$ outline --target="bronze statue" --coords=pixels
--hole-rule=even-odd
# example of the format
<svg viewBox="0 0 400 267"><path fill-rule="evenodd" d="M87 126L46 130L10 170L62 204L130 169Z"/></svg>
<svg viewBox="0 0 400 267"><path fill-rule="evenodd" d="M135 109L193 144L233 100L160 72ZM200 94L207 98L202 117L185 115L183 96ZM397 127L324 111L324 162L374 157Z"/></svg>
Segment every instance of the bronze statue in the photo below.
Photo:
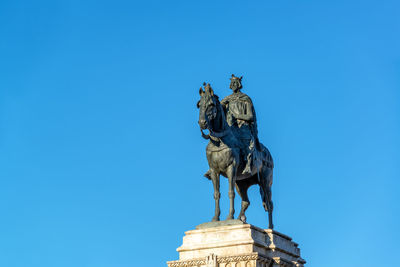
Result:
<svg viewBox="0 0 400 267"><path fill-rule="evenodd" d="M255 184L259 185L264 208L268 212L269 218L269 229L273 228L272 216L273 206L271 198L271 189L273 177L273 162L272 157L268 149L259 142L258 137L255 111L250 97L240 91L242 87L241 81L242 77L238 78L232 74L230 88L234 91L231 95L223 99L221 103L209 84L204 84L204 89L200 88L200 94L201 98L197 105L199 109L199 124L203 138L210 139L206 149L207 160L210 168L205 175L208 179L212 180L214 188L215 210L215 214L212 221L219 221L220 211L219 203L220 195L219 185L220 181L220 175L227 177L229 181L229 187L230 209L227 219L233 219L234 215L234 196L235 198L234 185L242 199L241 210L238 218L244 222L246 221L245 212L250 203L247 195L247 191L250 186ZM208 135L202 131L206 129L210 130Z"/></svg>

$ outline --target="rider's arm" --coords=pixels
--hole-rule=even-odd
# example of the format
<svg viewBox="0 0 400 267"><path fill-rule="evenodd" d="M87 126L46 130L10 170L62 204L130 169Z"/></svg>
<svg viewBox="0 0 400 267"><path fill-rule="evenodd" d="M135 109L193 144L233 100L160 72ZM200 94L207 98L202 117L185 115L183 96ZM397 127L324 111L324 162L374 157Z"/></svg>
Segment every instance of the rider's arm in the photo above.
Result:
<svg viewBox="0 0 400 267"><path fill-rule="evenodd" d="M243 120L249 122L253 122L254 119L252 106L251 103L246 103L246 114L235 114L235 117L238 119Z"/></svg>
<svg viewBox="0 0 400 267"><path fill-rule="evenodd" d="M226 108L228 104L228 100L225 98L220 102L223 107Z"/></svg>
<svg viewBox="0 0 400 267"><path fill-rule="evenodd" d="M242 120L249 122L253 122L253 116L252 114L248 114L244 115L245 114L241 115L237 115L236 118Z"/></svg>

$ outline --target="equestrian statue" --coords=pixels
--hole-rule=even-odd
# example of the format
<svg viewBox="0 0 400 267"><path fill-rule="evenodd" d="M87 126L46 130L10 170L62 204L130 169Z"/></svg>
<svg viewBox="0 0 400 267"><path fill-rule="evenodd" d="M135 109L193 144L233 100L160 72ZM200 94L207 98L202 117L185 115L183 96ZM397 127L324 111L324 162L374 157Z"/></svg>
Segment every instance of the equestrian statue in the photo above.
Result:
<svg viewBox="0 0 400 267"><path fill-rule="evenodd" d="M252 185L258 184L259 186L264 209L268 212L269 228L273 229L272 215L273 209L273 204L271 198L271 189L273 178L273 160L269 151L264 145L259 142L258 136L256 116L253 104L250 97L241 92L242 86L242 77L239 78L232 74L230 88L234 92L226 97L220 102L218 97L213 91L209 83L203 83L204 89L201 86L199 93L201 97L197 105L199 109L199 124L201 132L203 138L209 140L206 150L206 154L209 166L209 170L203 175L213 182L215 205L215 214L212 221L220 221L220 209L219 205L220 193L220 174L229 179L229 191L230 207L227 220L234 219L234 199L235 195L234 186L242 199L241 208L238 219L246 223L245 211L250 204L247 193L248 188ZM202 132L208 128L208 134Z"/></svg>

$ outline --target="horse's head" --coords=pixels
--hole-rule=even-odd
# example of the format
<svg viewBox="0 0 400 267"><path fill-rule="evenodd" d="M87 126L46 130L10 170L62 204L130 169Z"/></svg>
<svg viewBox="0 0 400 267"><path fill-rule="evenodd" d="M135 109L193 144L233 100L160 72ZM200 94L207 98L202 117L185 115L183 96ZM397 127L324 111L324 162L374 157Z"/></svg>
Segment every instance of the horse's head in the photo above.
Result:
<svg viewBox="0 0 400 267"><path fill-rule="evenodd" d="M217 109L217 105L219 104L218 97L218 96L214 94L213 90L209 84L204 83L204 91L202 87L200 87L199 93L201 98L200 99L197 104L197 106L199 109L199 122L198 120L199 125L202 130L209 128L214 121L216 119L218 110Z"/></svg>
<svg viewBox="0 0 400 267"><path fill-rule="evenodd" d="M243 77L242 75L240 78L235 76L233 73L231 78L230 79L231 81L230 86L230 90L231 88L234 92L238 92L242 87L241 81Z"/></svg>

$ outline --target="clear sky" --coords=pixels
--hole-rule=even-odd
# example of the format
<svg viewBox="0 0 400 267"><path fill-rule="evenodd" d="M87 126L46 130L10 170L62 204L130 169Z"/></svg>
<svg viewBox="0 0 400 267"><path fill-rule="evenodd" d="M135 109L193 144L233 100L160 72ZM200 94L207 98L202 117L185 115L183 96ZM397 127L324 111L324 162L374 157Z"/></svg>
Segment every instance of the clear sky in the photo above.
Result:
<svg viewBox="0 0 400 267"><path fill-rule="evenodd" d="M0 7L0 267L99 267L166 266L166 260L176 260L184 232L213 218L212 184L201 175L208 169L205 154L206 141L201 138L198 124L198 89L204 81L209 81L220 98L230 94L229 78L232 73L243 76L244 91L252 98L257 112L260 140L270 149L275 161L273 192L276 230L291 236L298 243L309 267L398 265L400 226L400 5L398 1L343 0L333 1L270 1L17 1L2 0ZM249 223L266 229L267 217L262 208L257 187L249 190L251 203L247 215ZM222 218L226 217L228 209L227 180L222 179ZM236 211L241 204L237 195Z"/></svg>

